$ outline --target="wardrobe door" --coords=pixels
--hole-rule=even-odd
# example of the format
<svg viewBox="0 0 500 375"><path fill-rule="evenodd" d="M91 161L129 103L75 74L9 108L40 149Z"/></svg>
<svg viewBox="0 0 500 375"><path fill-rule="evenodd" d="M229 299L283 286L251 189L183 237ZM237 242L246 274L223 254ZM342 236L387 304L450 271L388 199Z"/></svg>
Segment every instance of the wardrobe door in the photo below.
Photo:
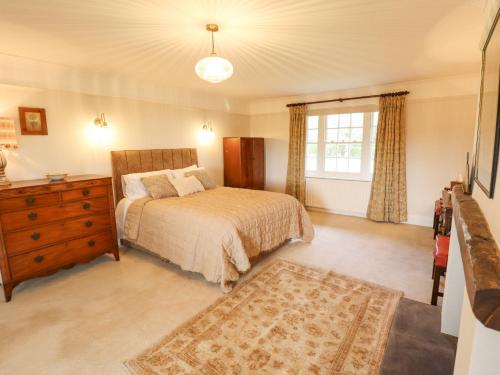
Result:
<svg viewBox="0 0 500 375"><path fill-rule="evenodd" d="M241 138L240 144L241 150L241 172L242 178L241 182L242 182L240 187L245 188L252 188L253 182L253 166L252 162L253 156L253 138Z"/></svg>
<svg viewBox="0 0 500 375"><path fill-rule="evenodd" d="M242 157L240 143L240 138L223 138L224 176L224 186L233 187L242 187L243 182L242 179Z"/></svg>
<svg viewBox="0 0 500 375"><path fill-rule="evenodd" d="M250 188L254 189L263 190L265 185L265 157L264 138L252 138L251 166L252 174L252 179Z"/></svg>

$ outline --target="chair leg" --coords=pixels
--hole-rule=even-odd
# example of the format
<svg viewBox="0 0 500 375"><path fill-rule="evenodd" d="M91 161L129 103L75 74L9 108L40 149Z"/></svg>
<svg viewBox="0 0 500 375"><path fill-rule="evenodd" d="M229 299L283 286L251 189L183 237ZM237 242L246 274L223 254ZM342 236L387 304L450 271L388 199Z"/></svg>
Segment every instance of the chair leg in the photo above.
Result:
<svg viewBox="0 0 500 375"><path fill-rule="evenodd" d="M433 261L432 272L431 276L433 280L434 279L435 269L435 258Z"/></svg>
<svg viewBox="0 0 500 375"><path fill-rule="evenodd" d="M432 292L431 301L431 305L437 305L437 300L439 292L440 280L442 273L442 268L440 267L435 267L434 275L434 279Z"/></svg>

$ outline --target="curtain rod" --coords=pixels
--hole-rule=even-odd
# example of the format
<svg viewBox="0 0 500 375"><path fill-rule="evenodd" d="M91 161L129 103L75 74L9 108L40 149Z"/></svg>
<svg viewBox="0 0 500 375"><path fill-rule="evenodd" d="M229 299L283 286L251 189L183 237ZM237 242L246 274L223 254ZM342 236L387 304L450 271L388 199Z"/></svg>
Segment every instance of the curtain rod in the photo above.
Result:
<svg viewBox="0 0 500 375"><path fill-rule="evenodd" d="M351 100L353 100L371 98L390 96L398 96L407 95L411 92L407 91L398 91L400 92L385 93L373 95L361 96L344 98L340 98L327 100L313 101L309 102L295 103L291 103L285 106L290 107L311 104L316 104L332 102L341 102Z"/></svg>

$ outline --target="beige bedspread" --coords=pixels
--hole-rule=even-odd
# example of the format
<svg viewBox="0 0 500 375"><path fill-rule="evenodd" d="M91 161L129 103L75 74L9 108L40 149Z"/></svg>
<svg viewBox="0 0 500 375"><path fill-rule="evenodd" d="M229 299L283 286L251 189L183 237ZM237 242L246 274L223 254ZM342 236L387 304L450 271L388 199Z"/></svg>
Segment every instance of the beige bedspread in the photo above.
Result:
<svg viewBox="0 0 500 375"><path fill-rule="evenodd" d="M202 273L207 280L213 282L220 282L224 291L230 291L232 281L236 281L241 273L248 271L250 267L249 259L279 246L289 239L302 239L310 243L314 236L314 231L306 210L295 198L285 194L234 188L219 187L187 196L154 200L146 198L135 201L128 210L125 221L124 238L180 266L182 269Z"/></svg>

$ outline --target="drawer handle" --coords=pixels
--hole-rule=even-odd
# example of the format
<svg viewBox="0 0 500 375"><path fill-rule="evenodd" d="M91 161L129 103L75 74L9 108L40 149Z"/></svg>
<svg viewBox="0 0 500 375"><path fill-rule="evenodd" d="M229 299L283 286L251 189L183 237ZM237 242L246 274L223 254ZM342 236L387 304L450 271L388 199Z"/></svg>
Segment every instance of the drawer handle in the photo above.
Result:
<svg viewBox="0 0 500 375"><path fill-rule="evenodd" d="M90 192L90 190L88 189L84 189L82 192L83 196L89 196Z"/></svg>
<svg viewBox="0 0 500 375"><path fill-rule="evenodd" d="M34 232L33 234L32 232L31 238L36 241L37 240L39 240L41 236L40 233L36 232Z"/></svg>
<svg viewBox="0 0 500 375"><path fill-rule="evenodd" d="M35 203L36 199L35 197L29 196L31 197L27 197L26 200L27 205L33 205Z"/></svg>
<svg viewBox="0 0 500 375"><path fill-rule="evenodd" d="M36 220L38 216L39 215L35 212L31 212L27 215L30 221L31 220Z"/></svg>
<svg viewBox="0 0 500 375"><path fill-rule="evenodd" d="M85 222L85 226L88 228L92 227L93 223L93 222L89 220Z"/></svg>
<svg viewBox="0 0 500 375"><path fill-rule="evenodd" d="M90 209L91 205L91 204L87 202L83 204L83 208L87 210Z"/></svg>
<svg viewBox="0 0 500 375"><path fill-rule="evenodd" d="M93 240L89 240L88 243L89 246L91 247L95 246L95 241Z"/></svg>
<svg viewBox="0 0 500 375"><path fill-rule="evenodd" d="M34 260L36 263L40 263L43 262L44 258L42 255L39 255L35 257Z"/></svg>

